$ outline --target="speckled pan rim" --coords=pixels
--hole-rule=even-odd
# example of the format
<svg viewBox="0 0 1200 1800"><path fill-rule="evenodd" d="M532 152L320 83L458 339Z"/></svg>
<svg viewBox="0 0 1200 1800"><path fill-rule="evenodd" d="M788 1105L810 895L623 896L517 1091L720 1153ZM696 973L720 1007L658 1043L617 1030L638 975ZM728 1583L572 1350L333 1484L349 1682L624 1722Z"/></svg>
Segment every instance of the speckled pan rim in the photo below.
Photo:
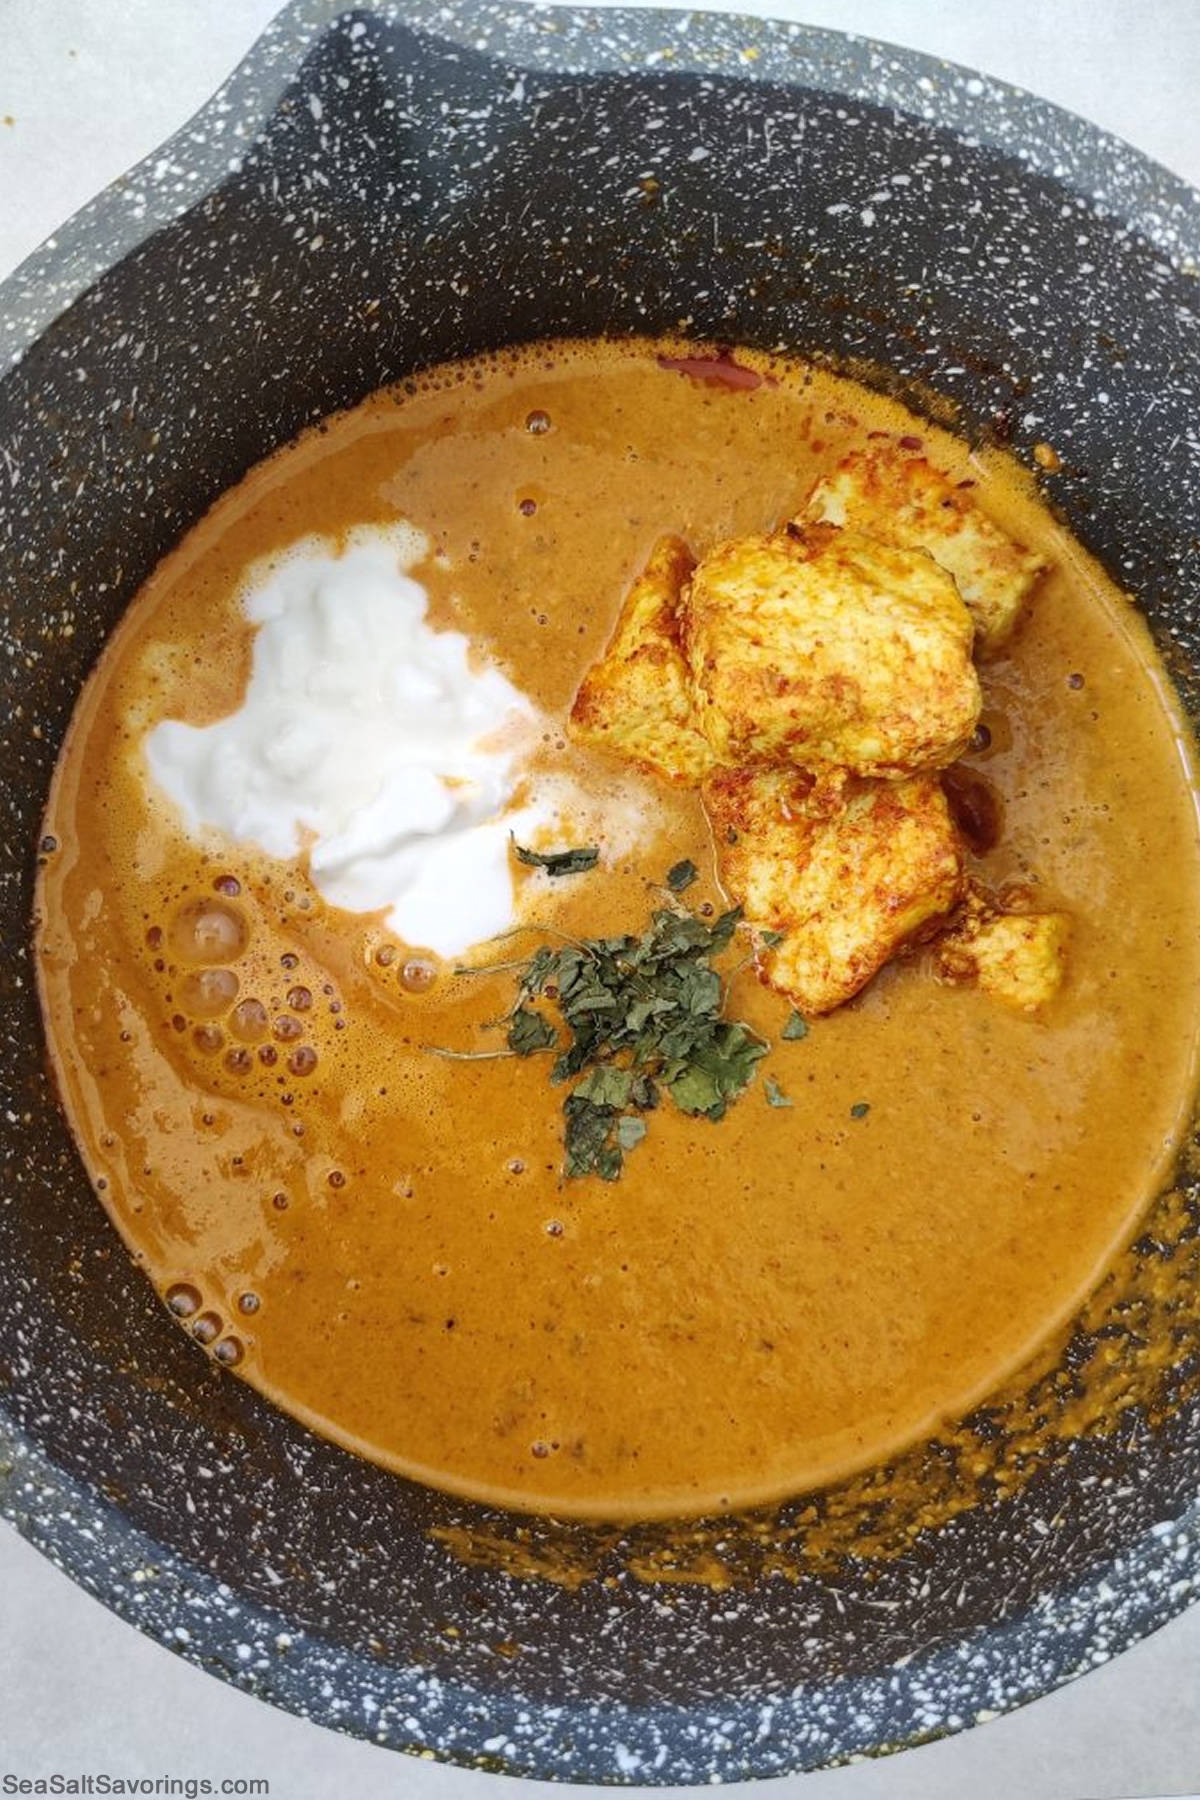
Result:
<svg viewBox="0 0 1200 1800"><path fill-rule="evenodd" d="M35 1547L109 1608L202 1668L299 1715L362 1738L451 1762L546 1778L664 1785L778 1775L900 1748L1009 1710L1072 1679L1166 1622L1194 1598L1200 1578L1200 1504L1147 1532L1123 1557L1017 1620L868 1678L829 1684L765 1701L724 1704L719 1716L682 1707L640 1711L619 1705L530 1708L518 1697L417 1680L418 1671L358 1670L355 1657L236 1593L138 1530L0 1415L0 1510ZM654 67L808 85L917 116L1002 152L1087 199L1186 273L1200 272L1200 196L1141 154L1075 117L1010 86L913 53L795 24L711 14L413 1L400 12L413 28L544 71L638 71ZM71 219L0 288L0 368L12 363L106 270L187 210L223 179L264 127L298 65L330 23L349 9L337 0L298 0L280 14L227 83L186 127ZM920 1704L933 1691L942 1701L933 1732ZM363 0L355 11L395 14L383 0Z"/></svg>
<svg viewBox="0 0 1200 1800"><path fill-rule="evenodd" d="M532 1706L521 1698L432 1682L410 1696L401 1673L384 1680L380 1671L231 1590L134 1527L118 1510L57 1469L24 1435L0 1420L0 1468L4 1468L3 1512L31 1544L109 1610L199 1668L314 1723L423 1758L520 1777L610 1785L677 1786L771 1778L895 1753L991 1720L1086 1674L1172 1619L1196 1597L1200 1579L1200 1501L1177 1520L1156 1525L1126 1554L1068 1593L1051 1594L1022 1618L923 1657L917 1655L877 1676L823 1684L819 1696L804 1688L759 1702L729 1701L719 1709ZM921 1719L932 1693L947 1702L936 1727Z"/></svg>
<svg viewBox="0 0 1200 1800"><path fill-rule="evenodd" d="M639 8L580 8L532 3L496 6L476 0L409 0L399 8L385 0L297 0L282 9L228 79L186 125L64 223L0 285L0 368L9 366L107 269L191 207L234 168L264 128L289 80L323 30L349 10L399 16L416 29L546 71L634 71L651 67L735 76L747 82L803 82L938 123L970 141L991 146L1084 196L1150 242L1177 268L1200 275L1200 193L1124 141L1022 89L957 64L861 37L793 23L725 13Z"/></svg>

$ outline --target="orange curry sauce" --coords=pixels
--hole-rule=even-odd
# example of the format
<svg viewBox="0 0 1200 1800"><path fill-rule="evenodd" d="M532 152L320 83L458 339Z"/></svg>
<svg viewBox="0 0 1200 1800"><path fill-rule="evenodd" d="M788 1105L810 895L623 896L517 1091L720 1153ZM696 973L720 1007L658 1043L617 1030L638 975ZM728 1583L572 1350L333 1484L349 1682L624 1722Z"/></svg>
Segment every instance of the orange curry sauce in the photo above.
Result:
<svg viewBox="0 0 1200 1800"><path fill-rule="evenodd" d="M60 845L43 867L38 903L39 969L53 1063L86 1166L132 1252L202 1345L311 1427L398 1471L491 1502L598 1518L697 1513L776 1498L871 1462L984 1397L1089 1291L1162 1179L1193 1101L1200 978L1200 862L1191 753L1166 677L1131 606L1039 505L1024 476L843 378L738 352L771 380L731 387L658 362L686 345L544 345L433 371L326 423L255 470L196 526L137 596L84 692L59 765L45 828ZM547 1060L445 1063L422 1046L466 1043L511 1001L512 977L406 979L408 952L376 918L339 913L316 895L303 866L191 841L147 774L141 742L160 718L212 722L240 704L252 642L237 599L248 565L306 536L405 519L425 530L438 553L419 569L435 624L459 628L557 721L605 641L627 585L661 532L681 532L699 554L724 536L772 527L800 503L814 478L873 431L914 436L1007 529L1053 562L1011 649L982 669L990 747L970 760L1002 798L1002 831L977 871L990 888L1021 880L1076 921L1066 988L1042 1020L937 982L922 952L887 968L855 1004L780 1043L789 1007L744 971L730 1006L774 1041L757 1081L718 1126L660 1109L618 1183L561 1180L561 1091L550 1087ZM553 883L534 873L540 917L580 934L641 931L667 866L691 856L702 870L688 902L720 901L699 800L659 786L646 813L656 825L626 866ZM543 762L644 802L650 778L550 735ZM195 906L228 906L225 974L193 963ZM766 1104L768 1071L793 1105Z"/></svg>

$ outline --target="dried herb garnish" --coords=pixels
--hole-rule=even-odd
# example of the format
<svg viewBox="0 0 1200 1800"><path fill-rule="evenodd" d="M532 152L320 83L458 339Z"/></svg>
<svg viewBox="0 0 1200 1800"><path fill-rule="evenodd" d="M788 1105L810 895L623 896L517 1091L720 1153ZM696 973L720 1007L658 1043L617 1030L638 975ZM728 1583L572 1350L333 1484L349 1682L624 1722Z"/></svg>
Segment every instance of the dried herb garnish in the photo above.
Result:
<svg viewBox="0 0 1200 1800"><path fill-rule="evenodd" d="M672 892L677 894L686 890L698 878L698 871L694 862L689 859L684 859L674 864L667 872L666 885Z"/></svg>
<svg viewBox="0 0 1200 1800"><path fill-rule="evenodd" d="M794 1103L773 1077L765 1077L764 1087L766 1100L769 1105L776 1108L790 1108Z"/></svg>
<svg viewBox="0 0 1200 1800"><path fill-rule="evenodd" d="M596 867L599 857L599 846L585 846L543 853L521 846L513 838L513 850L519 862L527 866L541 868L551 877L560 877L589 871Z"/></svg>
<svg viewBox="0 0 1200 1800"><path fill-rule="evenodd" d="M551 1067L552 1082L571 1085L564 1099L564 1174L571 1178L594 1175L611 1182L621 1174L624 1158L646 1135L647 1117L665 1097L683 1113L717 1122L749 1084L769 1046L749 1025L722 1016L728 987L711 962L729 947L742 916L737 907L708 922L678 907L656 909L644 933L541 945L526 962L515 964L518 984L514 1005L504 1021L510 1053L525 1056L555 1046L560 1036L543 1007L557 1008L565 1040Z"/></svg>
<svg viewBox="0 0 1200 1800"><path fill-rule="evenodd" d="M859 1101L850 1106L849 1112L851 1119L858 1121L864 1119L871 1112L870 1103Z"/></svg>
<svg viewBox="0 0 1200 1800"><path fill-rule="evenodd" d="M781 1035L784 1040L791 1041L800 1041L807 1037L809 1030L808 1024L804 1016L794 1009L783 1028Z"/></svg>
<svg viewBox="0 0 1200 1800"><path fill-rule="evenodd" d="M507 1043L517 1056L527 1056L554 1046L557 1042L558 1032L545 1015L527 1006L519 1005L512 1014L508 1022Z"/></svg>

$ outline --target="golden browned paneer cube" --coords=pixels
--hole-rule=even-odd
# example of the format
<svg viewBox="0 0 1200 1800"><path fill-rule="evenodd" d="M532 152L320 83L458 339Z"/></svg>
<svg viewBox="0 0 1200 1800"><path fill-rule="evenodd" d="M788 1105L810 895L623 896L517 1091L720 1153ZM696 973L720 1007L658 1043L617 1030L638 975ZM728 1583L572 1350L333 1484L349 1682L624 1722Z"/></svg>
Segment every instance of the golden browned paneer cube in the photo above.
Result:
<svg viewBox="0 0 1200 1800"><path fill-rule="evenodd" d="M937 949L937 970L946 980L975 983L983 991L1015 1007L1031 1012L1044 1006L1056 995L1065 975L1071 920L1063 913L1007 914L974 908L965 921L942 939Z"/></svg>
<svg viewBox="0 0 1200 1800"><path fill-rule="evenodd" d="M925 552L901 550L831 526L792 527L785 533L727 541L701 560L683 597L680 632L692 675L697 716L719 763L734 767L759 762L789 761L816 771L840 767L861 775L895 777L948 765L961 754L979 717L980 691L971 656L974 627L952 579Z"/></svg>
<svg viewBox="0 0 1200 1800"><path fill-rule="evenodd" d="M782 941L763 955L762 976L805 1014L826 1014L855 995L902 945L957 905L963 876L960 847L938 779L929 776L891 782L852 780L843 788L840 804L831 812L802 771L778 766L718 772L703 788L723 884L754 926L784 933Z"/></svg>
<svg viewBox="0 0 1200 1800"><path fill-rule="evenodd" d="M1011 636L1030 590L1047 565L1042 559L1005 535L976 504L968 489L959 488L923 458L906 455L896 445L852 454L814 488L803 517L810 522L822 521L863 532L891 545L927 551L954 579L975 623L979 647L996 650Z"/></svg>
<svg viewBox="0 0 1200 1800"><path fill-rule="evenodd" d="M678 614L681 589L694 568L694 558L680 538L664 537L656 546L646 567L631 586L604 657L590 669L574 701L569 718L569 733L574 739L603 747L680 783L696 784L716 765L710 747L695 722L688 675L680 644Z"/></svg>

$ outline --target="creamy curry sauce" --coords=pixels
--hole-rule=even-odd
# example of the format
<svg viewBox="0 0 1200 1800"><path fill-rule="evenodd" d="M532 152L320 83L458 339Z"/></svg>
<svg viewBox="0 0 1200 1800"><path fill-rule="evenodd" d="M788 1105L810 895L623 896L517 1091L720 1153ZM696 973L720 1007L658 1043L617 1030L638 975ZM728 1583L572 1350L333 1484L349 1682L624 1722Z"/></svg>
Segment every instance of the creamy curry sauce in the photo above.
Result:
<svg viewBox="0 0 1200 1800"><path fill-rule="evenodd" d="M128 611L84 694L57 772L39 898L40 975L53 1062L88 1169L131 1250L201 1343L305 1423L395 1470L493 1503L600 1517L693 1513L767 1501L868 1464L984 1397L1089 1291L1163 1177L1193 1101L1200 978L1200 861L1190 751L1165 675L1131 606L1040 506L1021 475L850 382L795 364L742 356L765 380L735 390L659 366L660 344L543 345L430 373L309 432L222 499L163 564ZM511 977L421 979L382 923L326 907L302 866L193 842L147 777L142 738L160 718L215 721L240 703L252 639L237 600L248 565L309 535L404 519L426 531L437 553L420 568L436 623L462 630L559 721L657 536L679 531L699 552L724 536L770 528L798 505L815 476L875 431L914 436L1002 525L1053 563L1009 652L983 668L989 748L969 760L1003 798L1003 831L978 870L989 888L1019 880L1075 918L1068 984L1043 1019L938 983L921 952L885 969L863 996L792 1042L778 1041L789 1007L744 971L729 1008L773 1039L759 1079L718 1126L661 1109L618 1183L561 1180L561 1105L544 1060L445 1063L422 1047L466 1043L511 1000ZM537 915L583 935L642 929L666 867L690 855L703 873L688 902L720 901L701 804L550 733L543 761L655 821L621 867L538 886ZM192 921L216 896L227 908L229 981L196 976ZM766 1104L768 1071L794 1104Z"/></svg>

